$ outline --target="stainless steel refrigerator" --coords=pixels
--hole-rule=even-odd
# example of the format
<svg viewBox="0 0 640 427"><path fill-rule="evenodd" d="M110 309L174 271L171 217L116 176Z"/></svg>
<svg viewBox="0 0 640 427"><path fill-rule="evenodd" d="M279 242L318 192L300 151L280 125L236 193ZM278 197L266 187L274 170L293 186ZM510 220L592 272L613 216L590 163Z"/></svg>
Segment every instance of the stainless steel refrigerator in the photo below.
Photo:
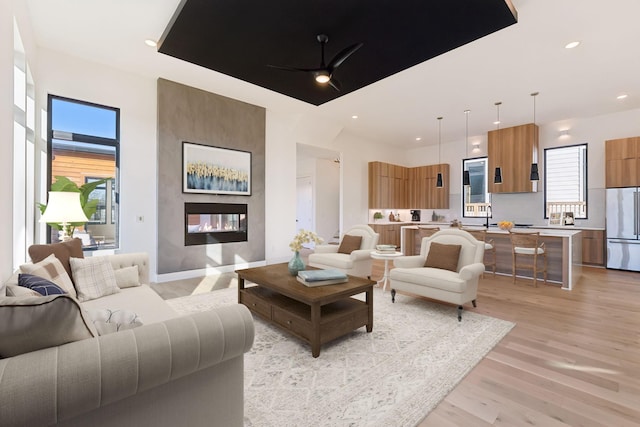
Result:
<svg viewBox="0 0 640 427"><path fill-rule="evenodd" d="M607 244L607 268L640 271L640 186L628 188L606 189L606 222Z"/></svg>

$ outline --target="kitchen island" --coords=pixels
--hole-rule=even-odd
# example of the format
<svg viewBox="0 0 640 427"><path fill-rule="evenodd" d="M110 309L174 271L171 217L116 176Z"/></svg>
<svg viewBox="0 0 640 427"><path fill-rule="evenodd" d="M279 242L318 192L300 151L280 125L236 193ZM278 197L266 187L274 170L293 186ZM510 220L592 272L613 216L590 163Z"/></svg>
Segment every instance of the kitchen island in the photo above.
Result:
<svg viewBox="0 0 640 427"><path fill-rule="evenodd" d="M547 254L548 266L547 277L549 282L561 285L564 290L571 290L582 274L582 231L578 229L514 228L513 231L530 232L540 232L540 240L545 243ZM512 275L512 249L509 232L495 227L490 227L487 232L487 239L493 239L496 250L496 274ZM401 251L406 255L412 255L419 254L420 246L425 229L432 224L421 224L422 225L410 225L402 227L401 238ZM515 273L520 277L533 277L530 270L519 270ZM464 228L486 230L486 228L474 226ZM443 229L442 225L433 224Z"/></svg>

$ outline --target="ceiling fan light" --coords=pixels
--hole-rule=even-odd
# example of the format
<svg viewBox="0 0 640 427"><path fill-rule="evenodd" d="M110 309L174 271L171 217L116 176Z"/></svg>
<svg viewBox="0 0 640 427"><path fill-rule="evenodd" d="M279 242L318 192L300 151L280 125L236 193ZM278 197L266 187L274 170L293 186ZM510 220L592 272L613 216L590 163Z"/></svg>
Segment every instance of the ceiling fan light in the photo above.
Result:
<svg viewBox="0 0 640 427"><path fill-rule="evenodd" d="M329 73L321 71L322 72L318 72L315 77L316 82L320 83L321 84L325 84L329 82L331 77Z"/></svg>

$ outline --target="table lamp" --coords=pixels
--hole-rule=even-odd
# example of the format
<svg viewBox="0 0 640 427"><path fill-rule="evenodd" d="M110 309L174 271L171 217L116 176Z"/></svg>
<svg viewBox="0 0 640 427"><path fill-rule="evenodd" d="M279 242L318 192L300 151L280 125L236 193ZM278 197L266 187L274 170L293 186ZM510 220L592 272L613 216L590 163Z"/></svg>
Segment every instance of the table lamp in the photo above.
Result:
<svg viewBox="0 0 640 427"><path fill-rule="evenodd" d="M61 241L69 241L73 237L68 234L70 223L87 222L88 220L82 208L80 201L80 193L73 192L49 191L48 203L45 211L40 218L40 222L61 224L62 232Z"/></svg>

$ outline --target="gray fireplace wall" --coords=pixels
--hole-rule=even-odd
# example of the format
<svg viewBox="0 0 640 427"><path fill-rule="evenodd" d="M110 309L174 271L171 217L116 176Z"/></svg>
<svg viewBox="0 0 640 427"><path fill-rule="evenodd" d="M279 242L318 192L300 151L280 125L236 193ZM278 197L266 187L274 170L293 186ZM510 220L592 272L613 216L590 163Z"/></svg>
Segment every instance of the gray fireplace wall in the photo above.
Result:
<svg viewBox="0 0 640 427"><path fill-rule="evenodd" d="M157 273L161 274L232 265L245 262L265 260L265 193L264 188L265 166L265 109L164 79L157 79L158 103L158 252ZM251 152L251 196L182 193L182 141ZM184 229L185 225L184 202L235 203L246 203L248 207L248 242L243 242L189 246L184 245Z"/></svg>

